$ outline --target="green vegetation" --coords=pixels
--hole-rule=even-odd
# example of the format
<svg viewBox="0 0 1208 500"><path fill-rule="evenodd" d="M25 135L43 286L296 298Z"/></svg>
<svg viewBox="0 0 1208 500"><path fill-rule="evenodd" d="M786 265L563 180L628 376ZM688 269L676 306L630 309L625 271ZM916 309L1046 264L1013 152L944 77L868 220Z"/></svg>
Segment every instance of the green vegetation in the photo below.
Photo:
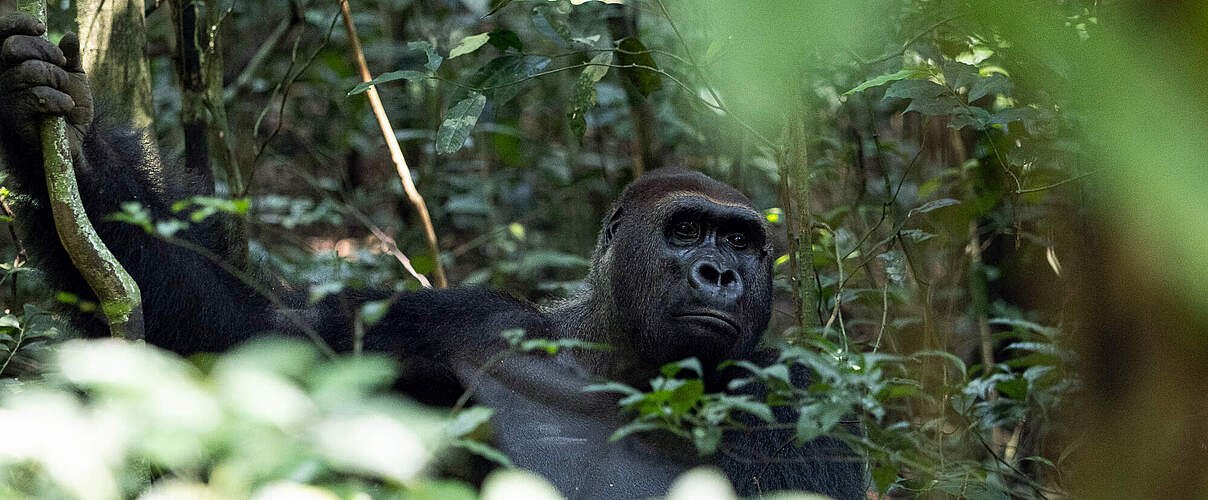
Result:
<svg viewBox="0 0 1208 500"><path fill-rule="evenodd" d="M836 436L868 457L872 489L886 498L1190 498L1205 495L1205 379L1208 375L1206 211L1208 99L1204 8L1092 1L1004 2L881 1L877 2L626 0L623 5L596 1L375 0L352 5L365 57L439 241L439 259L451 285L492 287L544 303L564 298L580 285L604 210L627 182L660 164L698 169L750 195L777 235L777 303L766 343L782 353L770 368L736 364L771 392L766 401L705 392L696 360L668 364L647 388L604 382L591 389L623 394L618 410L633 417L616 435L662 429L691 441L702 455L716 453L721 432L741 431L740 414L765 421L781 405L800 409L797 437ZM506 464L506 458L485 444L490 412L475 407L455 414L419 406L387 391L397 366L372 356L326 359L312 347L294 342L258 342L227 355L182 360L138 344L72 341L71 320L98 309L89 299L56 293L16 237L0 242L0 304L0 498L503 498L505 491L550 499L548 485L516 471L497 472L481 489L435 476L435 467L476 454ZM336 1L203 2L222 52L223 121L230 133L211 143L210 165L221 179L217 196L181 200L178 220L155 221L136 203L110 216L166 238L219 212L239 216L251 238L250 259L273 274L308 283L312 301L343 290L377 287L405 291L426 287L438 264L429 256L423 216L409 203L360 80ZM182 156L182 92L172 65L174 31L166 2L147 15L157 134L167 155ZM511 332L513 349L538 352L601 347L522 337ZM721 479L697 470L670 497L687 499ZM49 25L60 37L73 21L74 2L52 2ZM813 386L794 389L787 379L794 365L814 373ZM359 316L370 325L385 314L382 303L370 303Z"/></svg>

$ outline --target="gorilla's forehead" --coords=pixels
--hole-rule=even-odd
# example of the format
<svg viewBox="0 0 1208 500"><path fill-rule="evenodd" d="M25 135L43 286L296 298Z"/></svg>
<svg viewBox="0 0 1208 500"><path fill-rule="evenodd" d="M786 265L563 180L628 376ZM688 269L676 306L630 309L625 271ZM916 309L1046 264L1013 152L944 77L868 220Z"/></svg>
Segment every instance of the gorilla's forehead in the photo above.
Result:
<svg viewBox="0 0 1208 500"><path fill-rule="evenodd" d="M653 212L664 218L668 213L684 210L691 210L705 212L710 212L714 215L743 220L753 224L761 224L763 220L762 214L748 204L716 198L703 193L688 191L675 191L667 193L652 204Z"/></svg>
<svg viewBox="0 0 1208 500"><path fill-rule="evenodd" d="M669 198L686 195L696 195L720 205L729 206L743 206L755 210L749 199L740 192L732 187L717 181L699 172L676 168L662 168L651 172L635 181L626 189L621 198L622 205L627 207L658 204Z"/></svg>

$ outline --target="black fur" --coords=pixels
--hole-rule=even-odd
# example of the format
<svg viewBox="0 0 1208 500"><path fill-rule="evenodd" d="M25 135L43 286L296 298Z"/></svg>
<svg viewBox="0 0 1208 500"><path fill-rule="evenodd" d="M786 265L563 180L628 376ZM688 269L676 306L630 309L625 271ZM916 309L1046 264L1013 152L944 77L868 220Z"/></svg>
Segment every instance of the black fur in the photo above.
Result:
<svg viewBox="0 0 1208 500"><path fill-rule="evenodd" d="M177 236L206 250L203 254L151 237L138 227L103 220L125 201L139 201L158 219L169 217L172 202L211 190L212 183L160 158L148 136L105 123L91 124L91 97L71 46L63 52L34 37L40 30L30 20L14 15L0 20L1 54L11 55L0 60L0 135L13 188L31 197L21 214L23 237L38 253L38 266L53 273L62 288L86 297L91 294L70 265L51 228L38 146L28 126L46 114L66 116L77 136L76 169L87 212L106 243L142 287L147 341L180 354L222 351L266 330L297 336L310 328L338 352L353 349L351 311L367 300L392 300L386 317L365 333L364 348L397 356L408 368L401 387L428 402L448 403L464 388L472 389L476 403L495 408L495 443L519 465L543 474L571 498L636 498L663 495L674 477L692 466L712 463L728 474L743 495L785 489L805 489L844 499L864 498L865 468L837 441L823 438L795 447L791 431L727 432L717 457L699 457L684 440L659 433L637 434L613 444L607 437L624 422L613 395L581 392L585 385L604 378L643 387L663 363L695 355L709 368L726 359L747 359L765 365L776 358L754 349L771 315L771 253L761 216L740 192L696 172L656 170L627 188L603 223L585 291L545 311L491 291L471 289L406 293L367 292L332 297L311 308L294 292L266 281L256 286L275 295L275 302L222 268L232 243L220 220L194 226ZM576 338L615 346L611 352L564 352L550 358L509 352L500 331L521 328L529 338ZM709 390L724 390L734 374L710 370L705 375ZM785 423L795 422L794 412L781 408L778 417ZM105 330L95 321L86 328L97 336ZM37 68L32 62L54 66L55 72Z"/></svg>

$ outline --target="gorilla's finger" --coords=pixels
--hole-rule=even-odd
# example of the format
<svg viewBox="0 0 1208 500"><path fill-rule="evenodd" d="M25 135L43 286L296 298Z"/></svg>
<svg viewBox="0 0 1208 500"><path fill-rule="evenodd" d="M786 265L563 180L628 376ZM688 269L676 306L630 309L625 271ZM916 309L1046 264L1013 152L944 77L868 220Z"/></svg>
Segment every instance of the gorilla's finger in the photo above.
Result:
<svg viewBox="0 0 1208 500"><path fill-rule="evenodd" d="M52 88L43 86L34 87L29 90L29 98L34 100L32 108L40 113L55 115L63 115L69 113L75 106L75 101L67 94Z"/></svg>
<svg viewBox="0 0 1208 500"><path fill-rule="evenodd" d="M57 89L63 89L69 81L69 75L63 68L48 62L37 60L27 60L9 69L0 76L0 88L10 92L15 90L17 91L39 86L46 86Z"/></svg>
<svg viewBox="0 0 1208 500"><path fill-rule="evenodd" d="M82 63L80 53L80 42L77 34L69 31L60 41L59 48L65 57L65 62L63 65L65 69L71 72L83 72Z"/></svg>
<svg viewBox="0 0 1208 500"><path fill-rule="evenodd" d="M37 36L29 36L17 35L5 39L0 50L0 61L7 65L17 64L25 60L35 59L49 62L61 66L67 62L63 52L52 43Z"/></svg>
<svg viewBox="0 0 1208 500"><path fill-rule="evenodd" d="M23 13L0 17L0 40L15 35L42 35L46 30L46 26L40 21L32 16Z"/></svg>

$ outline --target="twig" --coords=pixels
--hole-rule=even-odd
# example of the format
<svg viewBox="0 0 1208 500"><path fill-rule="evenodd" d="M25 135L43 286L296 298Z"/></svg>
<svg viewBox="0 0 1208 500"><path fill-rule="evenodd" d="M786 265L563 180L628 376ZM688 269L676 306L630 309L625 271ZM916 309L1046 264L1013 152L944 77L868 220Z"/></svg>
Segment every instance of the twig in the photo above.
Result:
<svg viewBox="0 0 1208 500"><path fill-rule="evenodd" d="M254 77L264 63L285 37L284 35L301 22L301 17L292 12L289 18L281 21L241 71L234 84L225 89L224 100L228 101L250 86Z"/></svg>
<svg viewBox="0 0 1208 500"><path fill-rule="evenodd" d="M387 252L396 258L408 273L414 278L425 288L432 288L430 281L422 274L417 272L413 267L410 260L398 246L394 239L378 226L371 221L365 214L349 204L344 204L343 210L356 218L378 238L387 248Z"/></svg>
<svg viewBox="0 0 1208 500"><path fill-rule="evenodd" d="M939 27L962 16L960 15L955 15L934 23L905 41L898 50L883 55L871 60L865 60L852 50L848 50L849 54L859 63L866 66L879 63L904 54L907 49L920 38Z"/></svg>
<svg viewBox="0 0 1208 500"><path fill-rule="evenodd" d="M410 202L419 214L430 256L434 264L434 279L438 288L446 288L448 284L439 256L439 248L433 224L422 196L415 188L409 168L403 155L395 133L374 86L370 86L366 92L391 156L404 190ZM369 82L373 79L366 62L353 21L349 5L347 0L337 0L340 6L346 30L348 34L355 62L363 82Z"/></svg>
<svg viewBox="0 0 1208 500"><path fill-rule="evenodd" d="M1091 171L1049 185L1033 188L1016 189L1015 194L1023 194L1043 191L1061 186L1065 184L1077 181L1097 173L1097 171Z"/></svg>
<svg viewBox="0 0 1208 500"><path fill-rule="evenodd" d="M273 130L263 142L259 144L252 162L244 193L240 193L240 197L247 197L246 189L251 188L256 171L256 166L268 145L282 129L284 119L285 107L288 101L289 93L293 83L306 71L329 42L335 26L340 16L338 12L332 16L331 22L322 42L311 54L307 60L298 71L291 74L297 58L297 53L302 37L298 37L292 46L290 61L283 77L274 88L271 96L281 93L281 99L278 111L278 120ZM256 120L253 127L253 137L258 136L261 123L272 107L272 97L269 101L261 111Z"/></svg>

